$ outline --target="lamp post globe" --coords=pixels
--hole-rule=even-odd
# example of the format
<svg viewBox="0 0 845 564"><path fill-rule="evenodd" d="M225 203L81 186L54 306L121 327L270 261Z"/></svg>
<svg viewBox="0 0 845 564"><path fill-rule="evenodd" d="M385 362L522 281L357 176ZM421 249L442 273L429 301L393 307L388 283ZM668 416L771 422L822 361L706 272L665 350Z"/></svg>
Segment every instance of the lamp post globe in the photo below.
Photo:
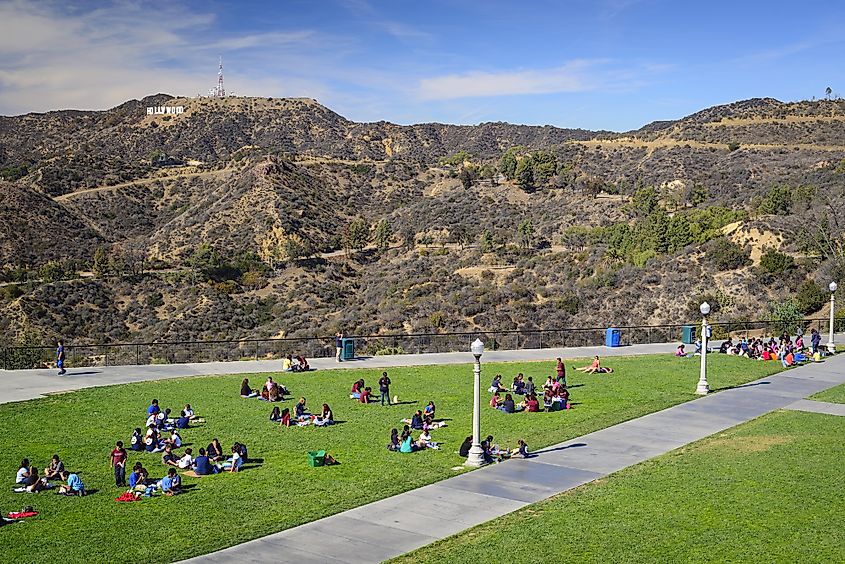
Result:
<svg viewBox="0 0 845 564"><path fill-rule="evenodd" d="M708 345L707 316L711 312L711 307L706 301L701 303L699 309L702 315L701 353L700 377L696 389L695 393L699 395L705 395L709 393L709 386L706 375L706 357Z"/></svg>
<svg viewBox="0 0 845 564"><path fill-rule="evenodd" d="M835 354L836 348L834 338L834 324L835 302L835 293L838 287L837 282L833 281L829 285L829 289L831 294L830 299L829 333L829 340L827 344L827 349L830 354Z"/></svg>
<svg viewBox="0 0 845 564"><path fill-rule="evenodd" d="M484 454L480 442L480 360L484 350L484 343L478 338L471 344L470 349L475 359L473 374L473 414L472 445L467 457L466 466L473 467L478 467L484 465Z"/></svg>

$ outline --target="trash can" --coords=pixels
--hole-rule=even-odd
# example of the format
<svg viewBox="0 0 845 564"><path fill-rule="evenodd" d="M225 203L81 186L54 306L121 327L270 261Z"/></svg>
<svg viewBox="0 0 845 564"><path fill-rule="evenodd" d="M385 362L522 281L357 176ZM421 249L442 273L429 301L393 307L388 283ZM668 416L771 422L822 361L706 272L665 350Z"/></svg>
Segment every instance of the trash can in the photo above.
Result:
<svg viewBox="0 0 845 564"><path fill-rule="evenodd" d="M355 352L354 339L350 338L343 338L341 341L341 360L346 361L355 359Z"/></svg>
<svg viewBox="0 0 845 564"><path fill-rule="evenodd" d="M621 332L619 329L611 328L606 328L606 335L605 346L610 347L619 347L620 345Z"/></svg>
<svg viewBox="0 0 845 564"><path fill-rule="evenodd" d="M686 325L682 327L682 343L687 344L694 344L697 339L697 326L693 325Z"/></svg>
<svg viewBox="0 0 845 564"><path fill-rule="evenodd" d="M324 466L325 462L325 457L326 453L323 449L318 451L308 451L307 455L308 457L308 462L309 466L313 467L317 467Z"/></svg>

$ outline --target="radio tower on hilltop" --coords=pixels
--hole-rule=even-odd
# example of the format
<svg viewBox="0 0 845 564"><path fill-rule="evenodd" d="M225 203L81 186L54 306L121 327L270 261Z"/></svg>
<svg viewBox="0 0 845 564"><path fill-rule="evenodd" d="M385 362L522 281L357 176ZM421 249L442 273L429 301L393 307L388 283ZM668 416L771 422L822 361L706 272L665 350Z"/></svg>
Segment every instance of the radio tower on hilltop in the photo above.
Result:
<svg viewBox="0 0 845 564"><path fill-rule="evenodd" d="M218 76L218 80L216 89L215 94L216 97L225 97L224 80L223 71L222 56L220 56L219 63Z"/></svg>

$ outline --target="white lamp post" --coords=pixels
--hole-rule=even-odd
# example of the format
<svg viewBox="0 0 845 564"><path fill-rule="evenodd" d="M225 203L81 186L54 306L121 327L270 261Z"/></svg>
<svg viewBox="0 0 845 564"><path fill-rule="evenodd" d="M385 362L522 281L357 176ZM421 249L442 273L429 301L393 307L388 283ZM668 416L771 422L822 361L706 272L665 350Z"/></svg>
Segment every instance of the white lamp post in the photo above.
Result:
<svg viewBox="0 0 845 564"><path fill-rule="evenodd" d="M830 299L830 310L829 333L829 340L827 344L828 351L830 354L834 354L836 349L834 339L834 322L835 302L834 297L837 286L836 282L831 282L829 285L829 289L831 294Z"/></svg>
<svg viewBox="0 0 845 564"><path fill-rule="evenodd" d="M706 302L703 302L700 306L700 311L703 317L702 323L701 348L701 355L700 378L697 385L695 393L699 395L705 395L709 393L709 387L706 376L706 356L708 344L707 327L707 321L706 317L709 313L711 309L710 305Z"/></svg>
<svg viewBox="0 0 845 564"><path fill-rule="evenodd" d="M475 358L474 369L474 395L473 416L472 445L466 462L466 466L477 467L484 465L484 461L483 450L480 443L480 374L481 370L480 363L480 359L484 351L484 344L480 339L476 339L471 345L471 351Z"/></svg>

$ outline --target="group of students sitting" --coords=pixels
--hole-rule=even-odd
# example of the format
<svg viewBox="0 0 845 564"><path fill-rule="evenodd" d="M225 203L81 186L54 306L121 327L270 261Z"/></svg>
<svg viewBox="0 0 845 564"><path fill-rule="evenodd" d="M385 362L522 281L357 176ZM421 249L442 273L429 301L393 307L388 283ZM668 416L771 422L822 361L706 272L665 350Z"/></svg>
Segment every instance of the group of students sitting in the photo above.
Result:
<svg viewBox="0 0 845 564"><path fill-rule="evenodd" d="M541 411L541 406L532 377L525 378L520 372L514 379L511 391L503 386L501 374L497 374L492 381L489 390L492 394L489 406L507 413L513 413L523 411L528 413ZM557 376L549 376L543 385L542 410L548 412L571 408L569 391L566 384L565 369L561 360L558 359ZM524 396L523 401L516 403L511 393ZM505 394L503 399L501 393Z"/></svg>
<svg viewBox="0 0 845 564"><path fill-rule="evenodd" d="M311 368L303 355L297 355L294 359L290 353L283 360L283 371L292 372L301 372L310 371Z"/></svg>
<svg viewBox="0 0 845 564"><path fill-rule="evenodd" d="M37 493L51 489L55 487L51 480L67 482L58 486L56 494L85 496L85 487L77 473L67 471L58 454L54 454L48 466L44 469L43 474L39 474L39 469L31 464L27 457L22 460L19 469L16 471L14 493Z"/></svg>
<svg viewBox="0 0 845 564"><path fill-rule="evenodd" d="M806 347L802 334L797 336L794 342L787 333L782 334L778 340L771 336L768 341L761 338L748 338L744 337L734 342L730 337L721 343L718 349L719 353L738 356L758 360L779 360L784 368L810 360L811 356L819 360L821 355L819 344L820 340L819 332L812 328L810 342L810 347ZM699 355L701 351L701 340L696 340L694 353L686 353L684 344L680 344L676 350L675 355L679 357Z"/></svg>
<svg viewBox="0 0 845 564"><path fill-rule="evenodd" d="M171 409L161 410L158 399L153 399L147 410L146 430L142 431L140 427L134 429L130 439L130 449L137 452L144 451L151 453L164 451L166 447L178 448L182 446L182 440L178 430L189 428L191 422L203 422L204 420L196 416L190 404L185 404L178 418L170 418ZM164 438L163 433L169 433L169 438Z"/></svg>
<svg viewBox="0 0 845 564"><path fill-rule="evenodd" d="M286 395L290 395L290 393L284 385L273 380L272 376L268 376L268 378L260 390L252 389L247 378L243 379L240 390L240 396L243 398L257 398L261 400L273 402L284 401Z"/></svg>
<svg viewBox="0 0 845 564"><path fill-rule="evenodd" d="M387 449L394 452L409 453L427 449L439 449L439 444L433 441L429 431L446 426L445 420L435 421L436 407L432 400L421 410L417 410L411 418L401 420L405 423L401 435L396 427L392 429ZM415 440L412 436L412 430L421 430L420 436Z"/></svg>
<svg viewBox="0 0 845 564"><path fill-rule="evenodd" d="M334 419L333 412L327 403L323 403L320 414L311 414L306 406L306 399L302 396L294 406L294 414L292 416L289 408L281 409L277 406L274 407L270 415L270 421L281 424L279 426L289 427L293 425L302 427L313 424L314 426L321 427L334 424Z"/></svg>
<svg viewBox="0 0 845 564"><path fill-rule="evenodd" d="M493 442L493 436L489 435L479 443L483 451L482 456L485 463L499 462L509 458L527 458L530 456L527 443L522 439L518 439L516 447L512 449L502 448ZM459 448L458 454L463 457L467 458L472 447L473 436L467 436Z"/></svg>

